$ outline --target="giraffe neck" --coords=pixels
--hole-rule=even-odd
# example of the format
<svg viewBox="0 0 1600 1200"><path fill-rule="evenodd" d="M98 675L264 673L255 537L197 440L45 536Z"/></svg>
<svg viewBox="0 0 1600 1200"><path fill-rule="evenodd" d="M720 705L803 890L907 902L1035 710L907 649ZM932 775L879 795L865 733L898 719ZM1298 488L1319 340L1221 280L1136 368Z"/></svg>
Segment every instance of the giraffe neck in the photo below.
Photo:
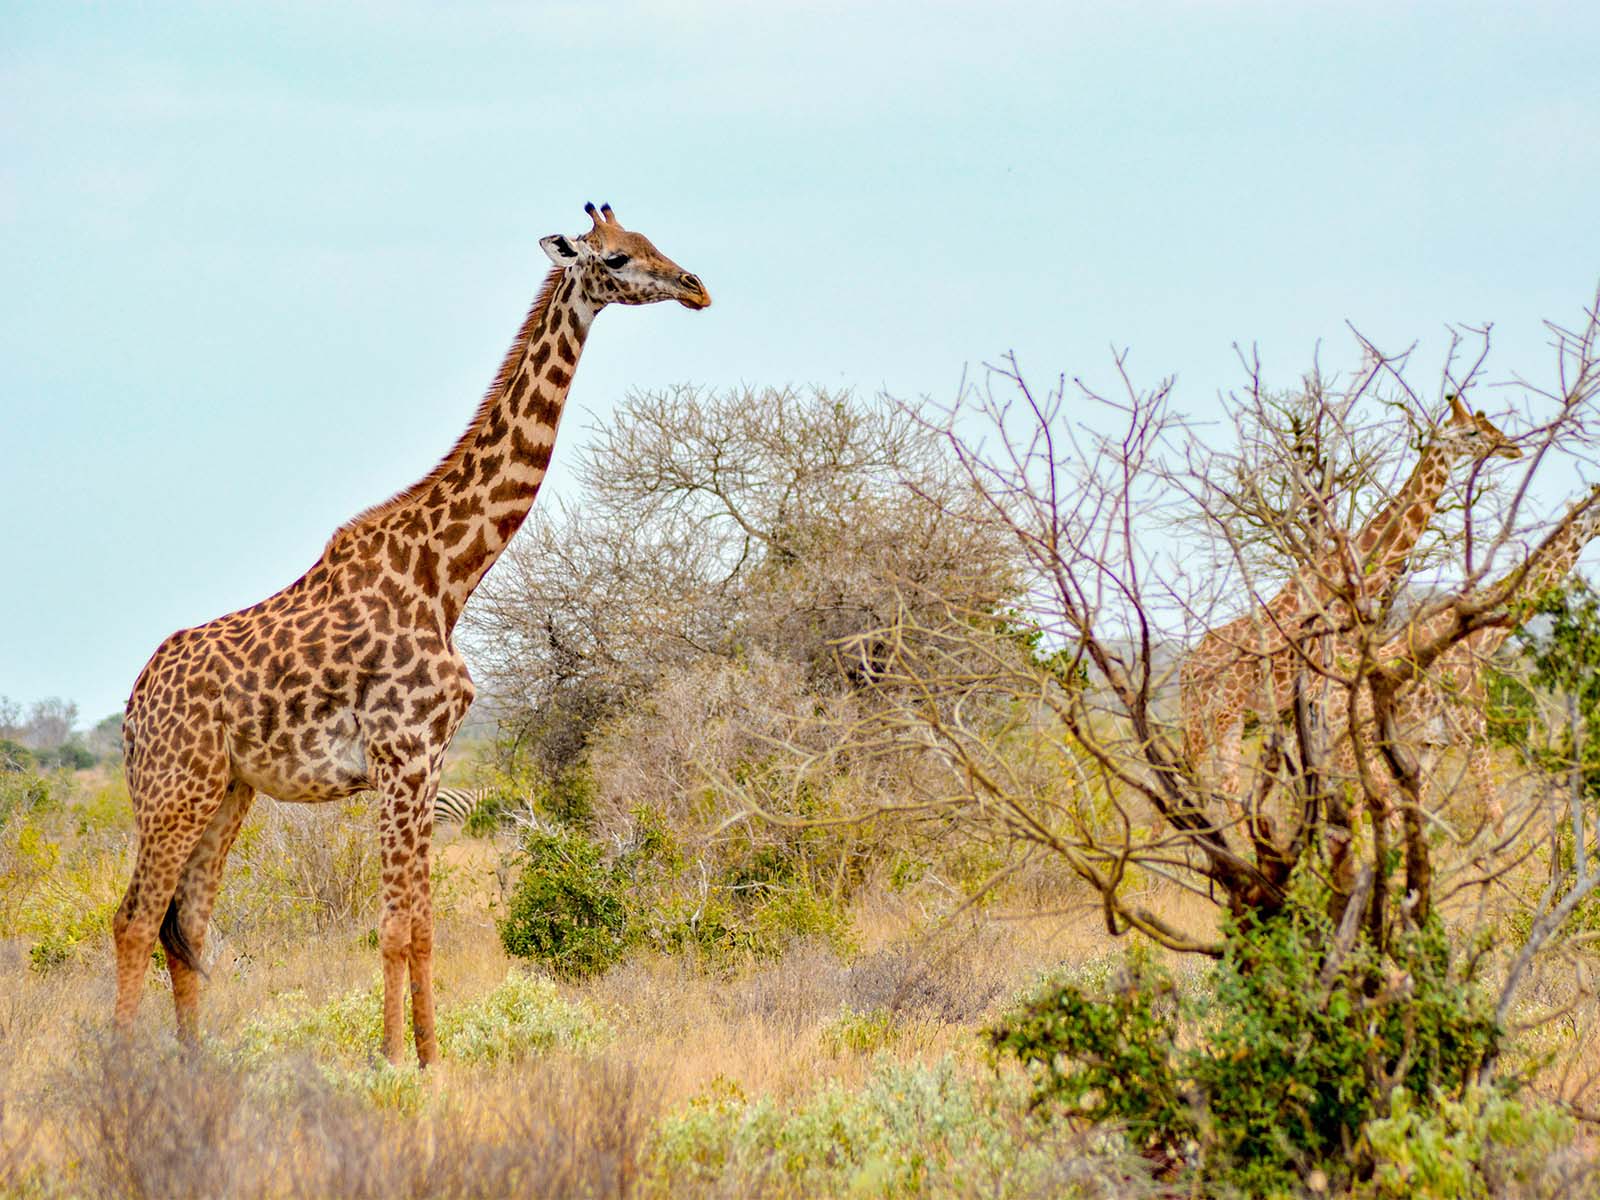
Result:
<svg viewBox="0 0 1600 1200"><path fill-rule="evenodd" d="M1399 493L1364 526L1351 542L1356 560L1366 572L1370 587L1376 592L1403 566L1431 517L1449 477L1452 454L1448 448L1435 439L1423 452L1416 467Z"/></svg>
<svg viewBox="0 0 1600 1200"><path fill-rule="evenodd" d="M1535 596L1562 581L1573 568L1585 547L1600 533L1600 498L1594 494L1580 504L1581 512L1570 514L1564 528L1542 547L1536 550L1527 574L1505 601L1510 604ZM1509 637L1515 628L1515 624L1496 624L1474 629L1441 656L1440 665L1451 669L1461 659L1480 660L1493 654ZM1420 626L1406 630L1390 643L1390 649L1396 651L1408 645L1425 644L1446 633L1456 620L1454 612L1448 609L1431 617ZM1488 586L1492 591L1504 585L1519 567Z"/></svg>
<svg viewBox="0 0 1600 1200"><path fill-rule="evenodd" d="M381 526L389 570L405 575L410 588L422 591L424 601L435 607L446 631L452 630L467 600L526 518L548 469L560 417L595 310L584 299L573 275L558 268L550 273L471 424L440 463L421 481L350 524L354 532Z"/></svg>
<svg viewBox="0 0 1600 1200"><path fill-rule="evenodd" d="M1532 598L1561 583L1574 568L1585 547L1600 533L1600 508L1590 507L1568 523L1554 538L1543 547L1511 599L1520 600ZM1482 628L1467 636L1475 653L1484 656L1491 654L1503 644L1514 630L1513 625L1496 625Z"/></svg>

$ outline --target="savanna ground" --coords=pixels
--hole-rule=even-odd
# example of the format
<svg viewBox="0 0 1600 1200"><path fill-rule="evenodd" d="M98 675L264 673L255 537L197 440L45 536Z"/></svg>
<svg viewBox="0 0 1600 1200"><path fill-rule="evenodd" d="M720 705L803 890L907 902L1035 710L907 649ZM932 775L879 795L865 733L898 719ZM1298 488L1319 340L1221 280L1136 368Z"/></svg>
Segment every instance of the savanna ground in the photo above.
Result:
<svg viewBox="0 0 1600 1200"><path fill-rule="evenodd" d="M24 1196L818 1195L1136 1195L1148 1190L1148 1169L1117 1136L1037 1120L1017 1068L998 1067L978 1031L1044 971L1106 972L1114 947L1083 892L1060 875L1032 878L1014 898L966 908L960 882L863 889L832 937L798 935L748 961L719 964L644 950L586 982L565 982L504 952L496 928L512 832L479 839L444 826L439 832L437 969L444 1065L431 1073L387 1068L379 1054L375 855L359 804L340 811L291 809L261 800L233 856L209 954L202 1050L186 1056L177 1049L164 972L154 969L134 1040L124 1045L106 1033L113 988L107 927L131 863L131 817L121 779L105 770L40 776L47 794L7 824L2 897L9 936L0 946L0 1079L5 1103L0 1188Z"/></svg>
<svg viewBox="0 0 1600 1200"><path fill-rule="evenodd" d="M877 875L826 922L801 908L725 944L636 944L607 969L577 980L507 954L498 931L515 881L520 833L500 825L481 837L442 825L435 868L442 1067L427 1073L382 1062L372 815L362 802L311 810L260 800L232 859L209 950L202 1048L179 1051L164 971L155 966L132 1041L107 1034L113 987L108 925L132 859L131 816L119 774L105 769L10 773L0 864L0 901L9 936L0 946L0 1190L16 1196L1047 1196L1250 1195L1166 1183L1134 1131L1035 1104L1029 1073L995 1052L984 1031L1044 983L1125 988L1125 940L1109 936L1096 895L1047 859L1018 863L1005 885L983 890L995 872L994 848L975 845ZM1557 974L1527 992L1515 1017L1530 1024L1513 1051L1536 1096L1586 1102L1600 1063L1593 1004ZM1527 1123L1520 1113L1499 1133L1506 1174L1492 1195L1580 1196L1595 1184L1587 1138ZM1142 899L1169 920L1215 925L1215 913L1178 889L1151 887ZM1214 985L1209 962L1169 955L1179 993L1196 997ZM472 777L470 753L454 774Z"/></svg>

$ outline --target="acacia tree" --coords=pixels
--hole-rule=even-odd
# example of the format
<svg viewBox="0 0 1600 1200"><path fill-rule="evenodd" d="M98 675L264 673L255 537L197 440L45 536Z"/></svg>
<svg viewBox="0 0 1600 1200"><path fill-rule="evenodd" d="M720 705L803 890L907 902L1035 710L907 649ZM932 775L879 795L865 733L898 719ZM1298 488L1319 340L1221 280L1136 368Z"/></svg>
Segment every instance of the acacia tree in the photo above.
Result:
<svg viewBox="0 0 1600 1200"><path fill-rule="evenodd" d="M555 773L579 760L595 728L677 673L700 671L754 656L779 664L800 691L826 697L863 688L878 668L870 637L842 659L837 646L893 621L903 605L925 613L931 598L989 611L1017 593L1014 551L986 536L958 463L939 437L892 403L822 390L748 389L716 393L685 387L630 396L597 428L577 464L579 495L553 515L536 514L469 606L466 621L479 682L513 729L532 736L547 769Z"/></svg>
<svg viewBox="0 0 1600 1200"><path fill-rule="evenodd" d="M1121 393L1110 397L1079 383L1038 393L1009 360L947 410L918 418L944 437L982 507L960 514L989 540L1011 544L1030 567L1030 591L1005 636L996 637L991 615L952 605L900 617L867 635L886 664L875 682L885 703L833 737L829 753L900 755L912 743L944 770L919 775L915 806L1042 847L1094 888L1112 933L1136 929L1175 949L1221 954L1213 922L1179 923L1142 900L1134 882L1157 877L1249 920L1269 920L1284 904L1297 867L1324 877L1345 946L1363 928L1380 953L1399 932L1425 927L1439 907L1502 894L1536 839L1502 834L1490 821L1461 822L1418 749L1414 716L1420 694L1449 694L1473 638L1515 625L1561 546L1595 518L1600 496L1582 486L1579 465L1593 457L1599 323L1592 309L1578 330L1554 329L1558 372L1550 388L1520 387L1516 411L1495 419L1523 452L1517 463L1483 459L1467 464L1447 486L1431 526L1390 587L1371 587L1372 559L1359 553L1353 531L1391 501L1452 396L1471 399L1486 391L1487 331L1462 331L1428 400L1411 384L1408 361L1363 342L1367 365L1341 387L1314 376L1292 397L1269 392L1255 370L1229 406L1235 449L1174 413L1170 383L1140 390L1118 360ZM1292 657L1291 685L1259 704L1254 754L1229 795L1186 752L1175 706L1175 669L1197 634L1244 610L1265 628L1278 620L1270 602L1291 575L1310 581L1316 599L1276 632ZM1509 822L1514 833L1551 814L1536 807ZM1032 652L1017 654L1017 626Z"/></svg>

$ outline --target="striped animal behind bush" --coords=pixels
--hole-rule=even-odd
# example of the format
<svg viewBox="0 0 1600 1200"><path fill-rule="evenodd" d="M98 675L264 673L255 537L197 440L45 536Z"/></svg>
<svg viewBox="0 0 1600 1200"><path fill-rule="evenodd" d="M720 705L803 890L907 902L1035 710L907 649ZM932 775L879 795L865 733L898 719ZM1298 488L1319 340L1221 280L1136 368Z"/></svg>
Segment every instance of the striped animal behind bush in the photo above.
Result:
<svg viewBox="0 0 1600 1200"><path fill-rule="evenodd" d="M435 823L453 823L464 827L475 810L494 793L489 787L465 788L454 788L440 787L436 797L434 811Z"/></svg>

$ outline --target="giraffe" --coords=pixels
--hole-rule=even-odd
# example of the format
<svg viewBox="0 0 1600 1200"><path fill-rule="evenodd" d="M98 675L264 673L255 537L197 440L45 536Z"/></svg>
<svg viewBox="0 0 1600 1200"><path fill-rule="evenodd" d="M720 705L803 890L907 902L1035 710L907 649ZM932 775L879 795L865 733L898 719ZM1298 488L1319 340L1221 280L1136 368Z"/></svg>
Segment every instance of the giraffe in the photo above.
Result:
<svg viewBox="0 0 1600 1200"><path fill-rule="evenodd" d="M384 988L383 1053L396 1064L404 1053L402 986L409 971L415 1046L423 1067L436 1061L429 864L434 805L443 755L475 693L451 634L468 598L525 519L546 472L565 398L593 319L604 306L675 300L695 311L711 304L705 285L660 253L646 237L623 228L610 207L585 205L593 227L577 236L550 235L539 242L553 265L466 431L426 477L339 527L307 574L259 604L167 638L137 677L125 711L124 748L139 843L133 875L114 920L117 1025L131 1027L157 936L166 950L180 1039L196 1038L200 957L225 858L258 790L291 802L326 802L369 788L379 792L382 901L379 938Z"/></svg>
<svg viewBox="0 0 1600 1200"><path fill-rule="evenodd" d="M1487 737L1487 701L1481 671L1514 630L1513 623L1476 628L1440 654L1416 682L1399 693L1395 722L1402 738L1424 745L1423 773L1430 776L1441 748L1459 739L1467 743L1467 774L1478 800L1498 827L1504 813L1493 785L1493 756ZM1570 573L1586 546L1600 533L1600 490L1600 486L1572 505L1554 531L1530 557L1485 589L1492 593L1510 588L1504 603L1512 607L1535 597L1561 582ZM1456 618L1452 608L1448 608L1411 624L1381 647L1375 656L1380 667L1405 661L1415 650L1448 633ZM1325 720L1335 742L1333 778L1356 778L1355 746L1348 735L1350 687L1330 687ZM1373 742L1372 700L1366 687L1356 692L1356 720L1364 741ZM1386 801L1392 793L1392 782L1381 768L1373 776Z"/></svg>
<svg viewBox="0 0 1600 1200"><path fill-rule="evenodd" d="M1469 459L1481 462L1491 456L1518 458L1521 451L1480 412L1472 412L1454 395L1450 395L1448 416L1429 441L1404 487L1334 556L1302 565L1273 599L1227 625L1208 631L1180 668L1180 707L1189 764L1199 772L1208 753L1214 758L1218 789L1229 799L1237 796L1245 716L1282 712L1289 705L1300 653L1286 632L1299 629L1305 620L1325 610L1334 595L1328 581L1342 577L1360 579L1362 594L1376 597L1401 571L1431 517L1456 463Z"/></svg>

